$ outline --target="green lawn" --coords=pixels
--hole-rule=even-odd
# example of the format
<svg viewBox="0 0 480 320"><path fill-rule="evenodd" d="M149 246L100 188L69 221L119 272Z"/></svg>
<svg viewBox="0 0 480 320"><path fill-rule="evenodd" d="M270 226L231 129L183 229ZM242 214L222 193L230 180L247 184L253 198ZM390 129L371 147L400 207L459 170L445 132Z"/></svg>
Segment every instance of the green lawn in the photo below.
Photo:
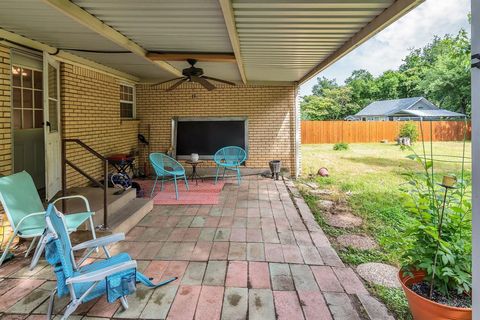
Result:
<svg viewBox="0 0 480 320"><path fill-rule="evenodd" d="M345 201L355 214L363 218L364 222L361 227L351 230L340 229L331 227L325 224L316 203L318 198L304 191L304 196L315 214L317 219L331 239L344 262L354 266L366 262L386 262L394 265L398 265L394 239L401 237L402 227L407 223L409 218L402 206L401 187L407 183L403 174L410 172L420 172L421 168L416 162L407 158L413 152L409 150L401 150L399 146L392 144L372 143L368 144L350 144L347 151L334 151L332 144L312 145L302 145L302 180L314 181L323 188L335 191L332 201ZM441 162L437 160L459 161L462 155L463 143L457 142L436 142L431 145L435 156L434 168L437 180L441 182L441 177L446 173L459 175L461 171L461 164L452 162ZM335 237L345 233L361 233L370 235L381 245L379 250L360 251L340 248L335 242ZM372 286L371 290L386 303L399 319L410 319L408 307L401 291ZM327 167L330 175L327 179L314 175L320 167ZM465 178L469 181L471 170L470 159L467 159ZM423 147L421 143L415 143L414 150L419 154L423 154ZM466 144L466 156L470 157L470 143ZM430 144L426 144L426 153L430 155Z"/></svg>

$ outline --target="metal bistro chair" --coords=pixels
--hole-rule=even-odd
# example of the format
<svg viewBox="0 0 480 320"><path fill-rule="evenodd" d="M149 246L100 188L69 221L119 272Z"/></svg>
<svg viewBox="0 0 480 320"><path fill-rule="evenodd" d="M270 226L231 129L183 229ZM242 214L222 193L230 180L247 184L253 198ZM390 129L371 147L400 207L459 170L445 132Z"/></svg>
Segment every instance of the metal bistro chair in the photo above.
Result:
<svg viewBox="0 0 480 320"><path fill-rule="evenodd" d="M45 215L46 225L45 233L30 265L30 269L34 268L38 262L43 250L45 249L45 256L49 264L53 266L57 281L57 286L51 292L47 314L47 319L51 318L53 311L55 296L61 297L69 295L71 299L65 310L61 320L66 319L82 304L106 294L109 304L119 299L124 309L128 308L127 296L134 293L136 289L136 283L140 282L150 288L156 288L178 279L172 278L157 284L152 283L149 278L136 270L137 264L126 252L111 256L107 248L108 245L124 240L125 236L121 233L103 237L85 242L72 247L67 228L65 216L56 210L54 206L50 204ZM96 252L99 248L103 248L106 258L81 266L92 253ZM86 252L79 262L75 262L74 251L85 250Z"/></svg>
<svg viewBox="0 0 480 320"><path fill-rule="evenodd" d="M236 173L238 183L240 186L241 179L240 166L246 159L246 151L240 147L234 146L227 146L217 151L214 156L214 162L216 163L217 167L215 181L215 185L217 182L220 168L223 168L223 174L222 179L224 179L225 174L226 170L235 171Z"/></svg>
<svg viewBox="0 0 480 320"><path fill-rule="evenodd" d="M26 258L35 244L37 238L41 237L45 229L45 210L32 178L25 170L18 173L0 178L0 201L5 211L10 224L13 229L13 233L8 242L0 259L0 265L2 264L7 255L10 245L16 236L23 238L33 238L31 243L25 255ZM80 195L74 195L59 198L52 202L54 204L60 200L65 199L78 198L84 201L85 207L85 212L70 214L66 215L66 224L69 232L77 231L78 227L88 220L92 234L93 239L96 239L95 229L92 216L94 215L86 198Z"/></svg>
<svg viewBox="0 0 480 320"><path fill-rule="evenodd" d="M176 197L177 201L179 198L178 191L177 178L184 179L185 183L186 189L189 190L189 188L184 167L178 162L174 159L162 153L151 153L149 156L150 161L155 171L156 175L155 181L150 196L152 197L156 187L157 181L160 175L162 179L160 192L161 190L162 192L164 183L166 177L172 176L172 178L166 181L172 180L174 181Z"/></svg>

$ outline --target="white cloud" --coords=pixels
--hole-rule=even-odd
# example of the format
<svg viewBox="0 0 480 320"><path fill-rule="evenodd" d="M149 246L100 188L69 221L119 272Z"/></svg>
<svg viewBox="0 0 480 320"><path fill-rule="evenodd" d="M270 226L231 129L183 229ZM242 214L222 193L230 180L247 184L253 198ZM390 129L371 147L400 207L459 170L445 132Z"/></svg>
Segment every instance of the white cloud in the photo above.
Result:
<svg viewBox="0 0 480 320"><path fill-rule="evenodd" d="M456 34L462 28L469 30L470 27L467 20L467 15L470 10L470 0L426 0L425 2L346 56L318 75L336 79L341 84L355 69L366 69L376 76L387 70L396 68L402 63L402 59L407 55L410 49L422 47L433 39L434 35ZM301 86L300 91L302 95L309 94L316 81L316 77Z"/></svg>

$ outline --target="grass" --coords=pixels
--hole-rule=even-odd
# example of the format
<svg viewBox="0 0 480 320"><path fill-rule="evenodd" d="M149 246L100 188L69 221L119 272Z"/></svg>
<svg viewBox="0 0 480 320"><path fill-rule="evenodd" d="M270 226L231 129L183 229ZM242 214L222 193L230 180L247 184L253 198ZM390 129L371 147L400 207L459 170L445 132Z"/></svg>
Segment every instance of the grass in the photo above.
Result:
<svg viewBox="0 0 480 320"><path fill-rule="evenodd" d="M336 196L346 199L355 214L363 218L364 222L362 226L351 230L338 229L328 226L323 219L316 204L317 198L305 192L304 197L314 213L318 222L329 236L333 238L345 233L363 233L372 236L380 246L380 250L371 250L365 251L341 248L333 242L343 261L353 266L367 262L384 262L398 266L398 255L395 250L395 239L402 236L402 229L409 222L409 218L402 206L402 198L401 187L406 185L405 173L421 171L421 167L414 161L407 158L413 152L409 150L401 150L399 146L392 144L369 143L371 144L350 144L349 149L341 152L334 151L332 144L312 145L302 145L303 179L316 182L321 188L335 190ZM436 180L440 182L443 174L451 174L460 175L461 169L461 163L443 162L439 160L453 161L460 160L463 152L463 142L434 142L432 146L434 157L434 169L436 173ZM389 289L378 287L371 287L372 292L376 294L399 319L410 319L407 305L401 290ZM329 177L325 178L314 175L320 167L326 167L329 171ZM470 181L471 175L471 168L470 159L467 159L465 178ZM413 148L416 153L423 155L422 143L416 143ZM470 143L466 143L466 156L470 158ZM426 153L430 154L430 147L428 143Z"/></svg>

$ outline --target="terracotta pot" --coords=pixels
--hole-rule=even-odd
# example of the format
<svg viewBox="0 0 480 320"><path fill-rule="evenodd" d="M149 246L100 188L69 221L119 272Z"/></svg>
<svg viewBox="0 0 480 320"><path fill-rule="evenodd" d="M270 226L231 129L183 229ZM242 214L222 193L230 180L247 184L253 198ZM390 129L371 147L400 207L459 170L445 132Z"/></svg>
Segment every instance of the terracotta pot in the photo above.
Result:
<svg viewBox="0 0 480 320"><path fill-rule="evenodd" d="M472 308L462 308L452 307L434 302L419 295L409 288L414 284L420 282L425 278L425 271L417 271L413 272L413 276L407 275L400 271L399 274L399 278L404 292L407 298L410 310L415 320L428 320L432 319L439 320L463 320L472 319Z"/></svg>

